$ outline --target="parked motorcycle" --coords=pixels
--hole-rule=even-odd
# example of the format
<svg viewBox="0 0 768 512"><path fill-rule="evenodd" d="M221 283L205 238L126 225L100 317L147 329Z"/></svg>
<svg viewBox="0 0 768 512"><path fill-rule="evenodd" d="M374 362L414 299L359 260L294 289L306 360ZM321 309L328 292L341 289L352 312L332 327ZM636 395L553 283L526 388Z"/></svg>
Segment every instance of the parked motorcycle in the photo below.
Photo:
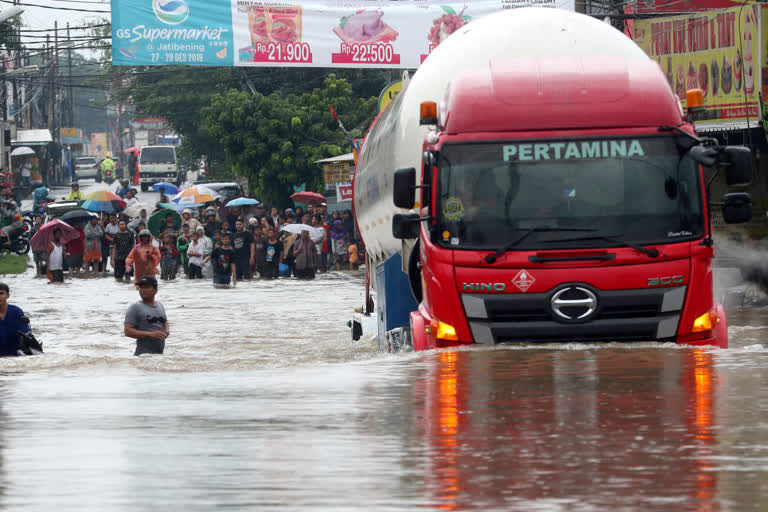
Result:
<svg viewBox="0 0 768 512"><path fill-rule="evenodd" d="M43 353L43 349L42 342L39 342L31 332L24 332L18 329L17 333L19 337L19 348L17 352L19 356L28 355L39 355ZM28 317L22 315L21 321L29 326L30 321Z"/></svg>
<svg viewBox="0 0 768 512"><path fill-rule="evenodd" d="M21 255L26 254L30 251L30 246L29 242L30 238L30 231L29 227L22 219L21 215L17 215L12 227L9 231L8 236L10 240L10 246L3 243L6 239L0 239L0 254L7 252L12 252Z"/></svg>

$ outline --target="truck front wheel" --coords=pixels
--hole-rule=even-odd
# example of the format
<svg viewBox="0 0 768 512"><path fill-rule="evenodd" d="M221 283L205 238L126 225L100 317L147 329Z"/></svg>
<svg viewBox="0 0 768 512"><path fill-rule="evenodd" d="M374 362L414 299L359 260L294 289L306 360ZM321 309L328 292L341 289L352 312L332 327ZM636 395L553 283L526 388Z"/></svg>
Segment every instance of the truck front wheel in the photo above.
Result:
<svg viewBox="0 0 768 512"><path fill-rule="evenodd" d="M412 250L409 256L408 265L408 277L411 290L417 303L421 303L423 296L420 263L420 242L417 241Z"/></svg>
<svg viewBox="0 0 768 512"><path fill-rule="evenodd" d="M142 183L140 184L141 190L142 192L146 192L148 189L148 184L146 183Z"/></svg>

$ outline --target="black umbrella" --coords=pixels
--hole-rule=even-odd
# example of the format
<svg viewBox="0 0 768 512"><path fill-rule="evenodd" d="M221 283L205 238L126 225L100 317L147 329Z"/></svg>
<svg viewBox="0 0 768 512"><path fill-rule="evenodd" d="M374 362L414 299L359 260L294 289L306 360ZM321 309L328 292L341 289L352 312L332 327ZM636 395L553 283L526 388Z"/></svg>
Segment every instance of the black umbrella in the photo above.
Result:
<svg viewBox="0 0 768 512"><path fill-rule="evenodd" d="M75 209L77 210L72 210L63 214L59 219L66 222L70 224L81 222L88 222L92 218L98 218L98 214L82 209Z"/></svg>

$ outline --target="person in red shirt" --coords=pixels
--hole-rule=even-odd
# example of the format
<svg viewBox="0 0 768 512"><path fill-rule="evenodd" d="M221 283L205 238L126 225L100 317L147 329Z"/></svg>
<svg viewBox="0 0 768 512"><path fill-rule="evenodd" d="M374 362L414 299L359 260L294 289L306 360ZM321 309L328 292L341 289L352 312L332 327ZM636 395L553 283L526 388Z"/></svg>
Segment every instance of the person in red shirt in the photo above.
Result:
<svg viewBox="0 0 768 512"><path fill-rule="evenodd" d="M79 275L83 262L85 243L85 237L83 227L82 225L73 226L78 230L80 235L79 237L67 243L66 253L67 259L66 259L68 268L73 275Z"/></svg>
<svg viewBox="0 0 768 512"><path fill-rule="evenodd" d="M152 244L152 234L145 229L140 231L139 236L140 243L133 248L126 259L126 270L135 269L134 276L134 281L137 285L141 277L148 276L154 277L157 271L157 267L161 260L161 254L158 248Z"/></svg>

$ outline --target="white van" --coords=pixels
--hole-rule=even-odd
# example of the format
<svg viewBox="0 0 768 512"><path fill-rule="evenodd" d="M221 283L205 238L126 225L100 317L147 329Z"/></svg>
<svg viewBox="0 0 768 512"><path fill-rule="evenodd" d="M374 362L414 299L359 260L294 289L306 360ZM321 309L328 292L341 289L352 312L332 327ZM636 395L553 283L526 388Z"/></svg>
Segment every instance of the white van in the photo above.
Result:
<svg viewBox="0 0 768 512"><path fill-rule="evenodd" d="M138 163L139 169L139 180L142 191L147 191L152 184L162 182L168 182L180 185L180 174L176 157L175 147L170 145L141 146Z"/></svg>

